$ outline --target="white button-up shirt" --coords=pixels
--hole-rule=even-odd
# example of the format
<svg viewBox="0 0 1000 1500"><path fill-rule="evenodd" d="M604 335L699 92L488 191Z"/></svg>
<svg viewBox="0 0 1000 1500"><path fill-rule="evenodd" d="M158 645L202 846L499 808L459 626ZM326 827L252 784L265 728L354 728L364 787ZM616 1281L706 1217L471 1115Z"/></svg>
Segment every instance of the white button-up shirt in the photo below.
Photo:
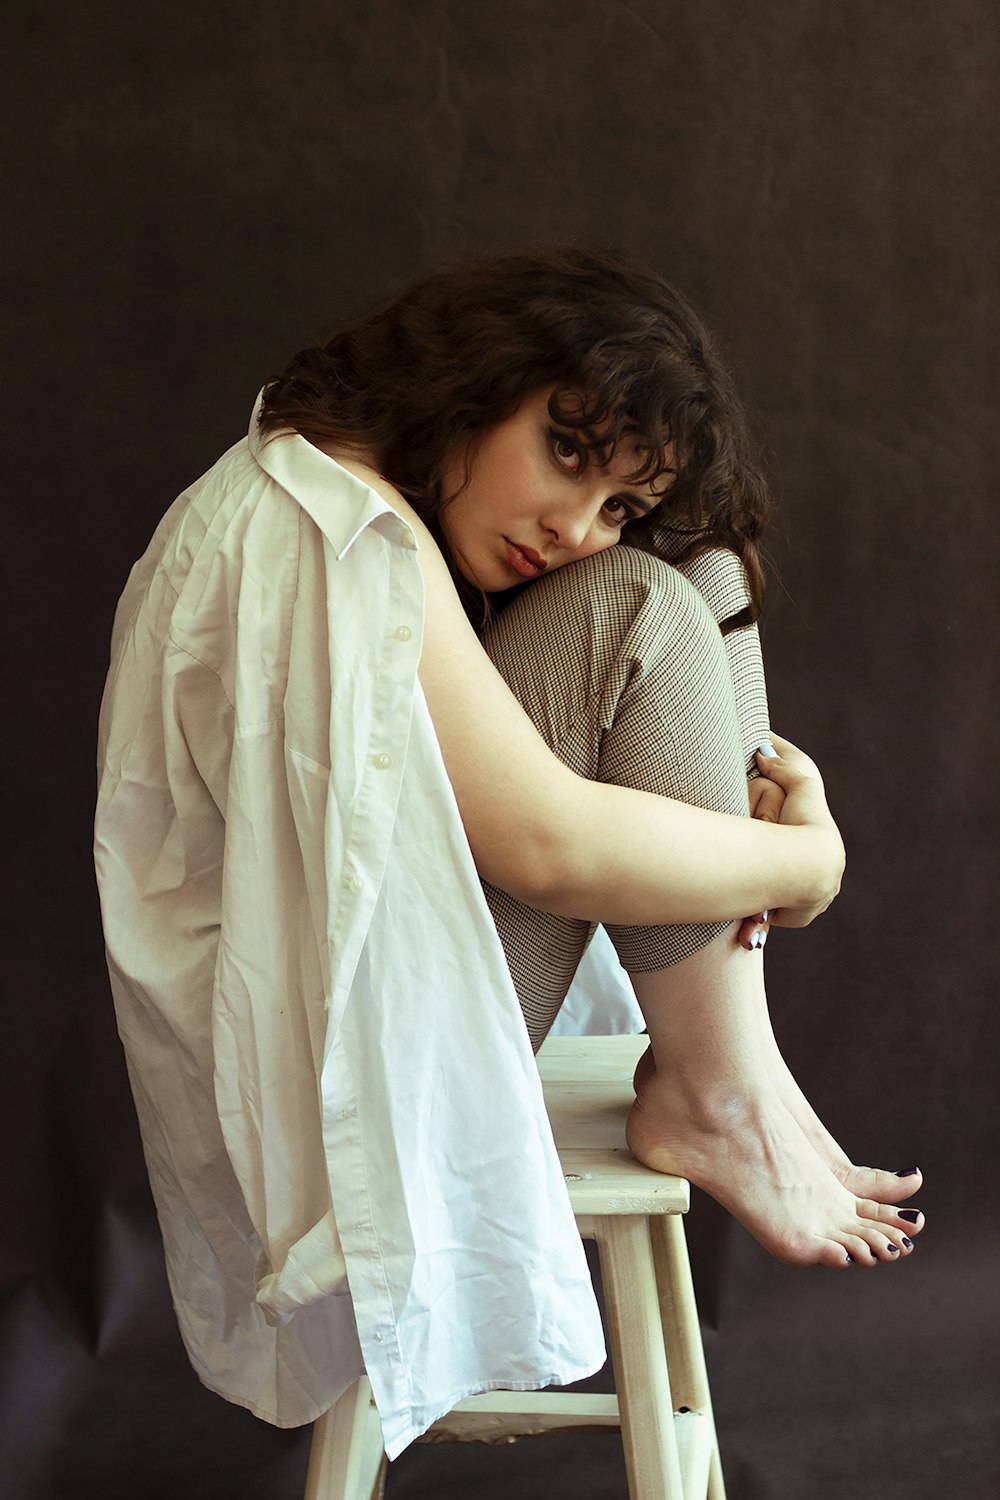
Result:
<svg viewBox="0 0 1000 1500"><path fill-rule="evenodd" d="M464 1395L495 1387L530 1388L582 1378L604 1361L599 1316L543 1106L538 1075L499 941L492 925L417 676L423 617L422 579L412 530L376 493L301 437L288 433L261 444L253 417L249 434L173 504L132 572L116 613L111 668L101 710L96 855L110 974L183 1341L205 1384L277 1425L299 1425L320 1415L364 1369L369 1375L391 1457Z"/></svg>

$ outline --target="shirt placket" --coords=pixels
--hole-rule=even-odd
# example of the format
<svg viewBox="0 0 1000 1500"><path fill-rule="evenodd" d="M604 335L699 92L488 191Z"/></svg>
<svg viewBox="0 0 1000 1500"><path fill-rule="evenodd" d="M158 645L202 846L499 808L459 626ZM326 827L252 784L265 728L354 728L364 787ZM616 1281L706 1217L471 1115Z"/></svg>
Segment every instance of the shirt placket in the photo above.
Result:
<svg viewBox="0 0 1000 1500"><path fill-rule="evenodd" d="M333 1004L322 1078L323 1131L329 1180L365 1364L381 1411L393 1411L405 1426L412 1400L395 1324L392 1293L385 1270L367 1176L356 1092L358 1061L350 1056L339 1026L381 886L391 842L408 745L422 634L423 590L411 532L400 522L388 547L365 547L368 560L374 551L378 566L389 566L390 577L386 617L373 623L372 662L374 677L370 731L348 842L338 910L330 941Z"/></svg>

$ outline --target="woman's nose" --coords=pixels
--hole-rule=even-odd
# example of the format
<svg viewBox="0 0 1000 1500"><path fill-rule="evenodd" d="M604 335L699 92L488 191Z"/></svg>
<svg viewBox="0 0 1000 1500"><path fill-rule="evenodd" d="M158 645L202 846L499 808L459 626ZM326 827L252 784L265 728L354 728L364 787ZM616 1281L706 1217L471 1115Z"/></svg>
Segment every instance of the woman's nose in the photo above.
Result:
<svg viewBox="0 0 1000 1500"><path fill-rule="evenodd" d="M594 519L591 508L578 503L572 506L564 504L552 507L542 519L543 528L549 531L561 547L567 550L573 550L583 545L591 529Z"/></svg>

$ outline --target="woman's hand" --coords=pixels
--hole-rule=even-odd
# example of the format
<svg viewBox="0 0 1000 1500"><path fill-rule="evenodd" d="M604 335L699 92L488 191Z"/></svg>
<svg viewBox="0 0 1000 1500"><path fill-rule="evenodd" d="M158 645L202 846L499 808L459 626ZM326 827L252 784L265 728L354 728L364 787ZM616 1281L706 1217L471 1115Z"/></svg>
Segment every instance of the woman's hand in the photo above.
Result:
<svg viewBox="0 0 1000 1500"><path fill-rule="evenodd" d="M784 789L775 782L761 776L748 778L749 813L752 818L771 823L779 823L781 810L786 796ZM737 943L749 952L765 946L770 925L769 912L765 910L743 920L737 934Z"/></svg>
<svg viewBox="0 0 1000 1500"><path fill-rule="evenodd" d="M839 892L845 864L844 845L827 806L821 774L812 759L788 741L772 734L771 742L758 750L756 759L762 776L784 795L780 803L762 793L757 794L756 807L777 810L777 823L784 825L808 825L820 842L820 857L828 872L809 904L770 912L765 919L771 924L794 927L806 925L826 909ZM753 813L770 822L766 811ZM759 929L760 921L749 920L754 925Z"/></svg>

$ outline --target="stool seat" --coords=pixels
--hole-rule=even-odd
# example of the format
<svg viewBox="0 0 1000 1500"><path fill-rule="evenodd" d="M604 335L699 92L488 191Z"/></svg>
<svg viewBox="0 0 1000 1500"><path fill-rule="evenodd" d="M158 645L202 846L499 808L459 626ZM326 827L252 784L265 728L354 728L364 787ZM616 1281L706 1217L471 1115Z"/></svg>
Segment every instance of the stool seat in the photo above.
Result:
<svg viewBox="0 0 1000 1500"><path fill-rule="evenodd" d="M574 1214L683 1214L690 1208L690 1189L686 1179L653 1172L632 1157L625 1143L625 1121L635 1097L631 1079L636 1065L648 1043L645 1036L626 1035L607 1037L550 1037L537 1054L545 1102Z"/></svg>
<svg viewBox="0 0 1000 1500"><path fill-rule="evenodd" d="M597 1242L606 1304L607 1330L617 1395L554 1391L493 1391L461 1401L418 1441L506 1442L553 1432L621 1429L630 1500L726 1500L682 1219L691 1202L687 1181L650 1170L632 1158L625 1143L625 1123L634 1099L631 1074L648 1041L642 1036L548 1038L537 1056L545 1103L580 1235ZM374 1500L384 1484L385 1466L369 1383L363 1376L315 1426L305 1500Z"/></svg>

